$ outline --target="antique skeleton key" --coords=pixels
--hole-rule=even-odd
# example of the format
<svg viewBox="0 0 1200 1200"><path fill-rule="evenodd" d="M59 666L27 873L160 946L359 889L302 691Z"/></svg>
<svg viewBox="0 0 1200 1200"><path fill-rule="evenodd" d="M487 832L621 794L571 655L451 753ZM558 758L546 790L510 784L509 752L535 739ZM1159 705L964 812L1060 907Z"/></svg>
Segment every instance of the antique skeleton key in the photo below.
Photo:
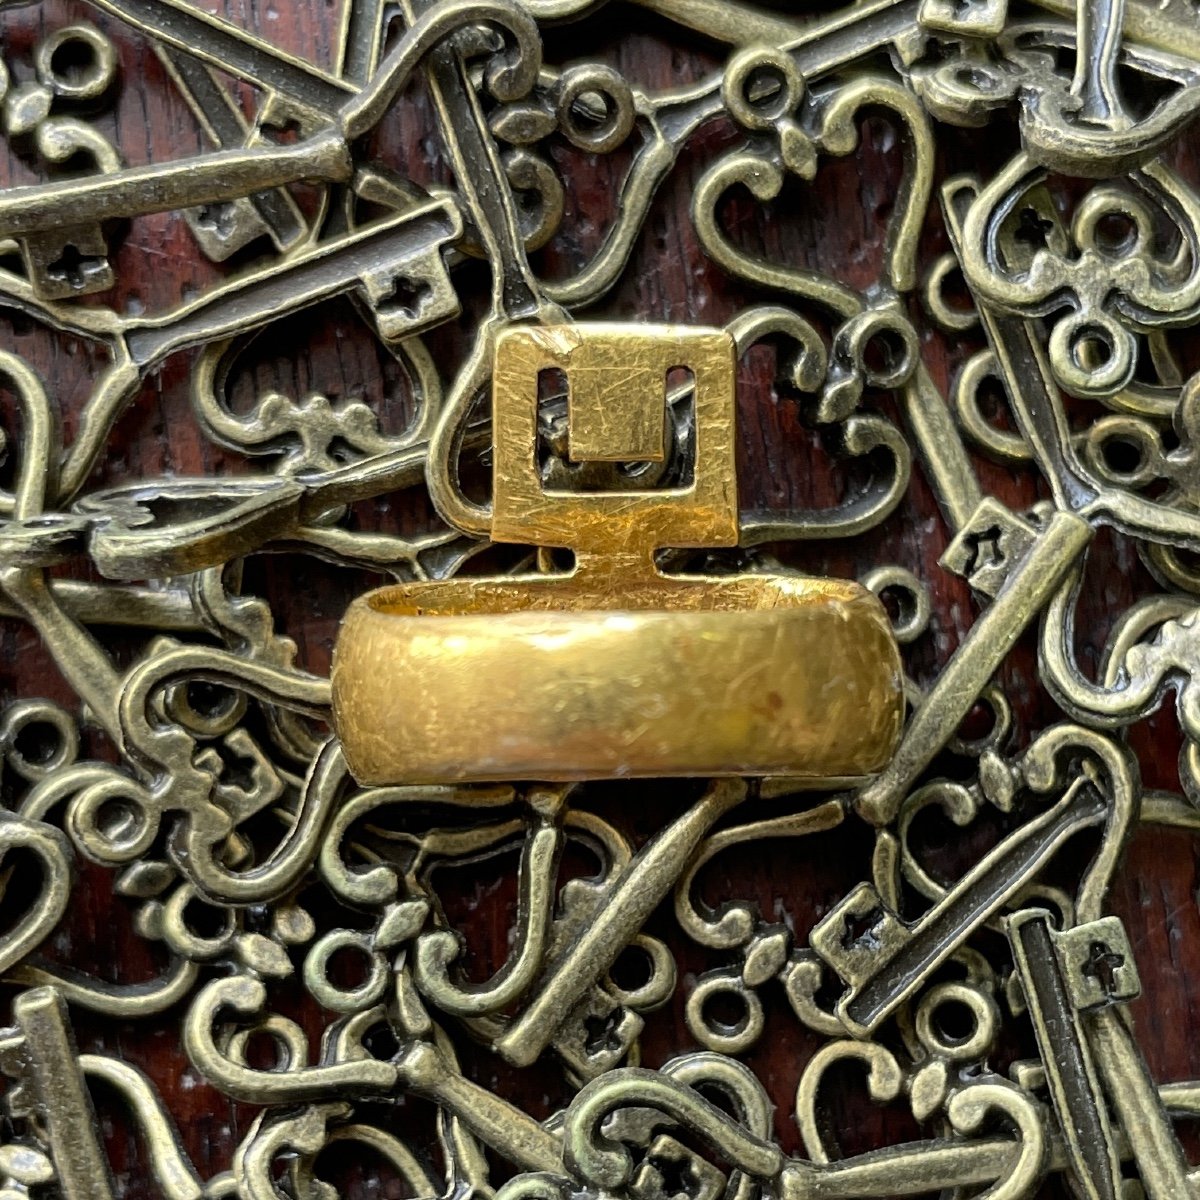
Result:
<svg viewBox="0 0 1200 1200"><path fill-rule="evenodd" d="M873 885L862 883L820 921L809 936L813 949L850 987L837 1004L837 1014L849 1031L859 1037L869 1036L924 980L965 939L1033 879L1045 863L1073 834L1106 820L1109 805L1089 779L1075 780L1055 805L1013 832L963 877L943 898L912 926L905 925L885 904Z"/></svg>
<svg viewBox="0 0 1200 1200"><path fill-rule="evenodd" d="M1068 754L1086 754L1079 775L1068 784L1057 804L1009 835L911 926L906 926L868 883L860 885L814 928L809 941L819 956L831 965L849 985L836 1007L837 1016L855 1036L867 1036L975 930L1034 878L1043 865L1066 840L1082 829L1104 822L1103 838L1079 889L1078 909L1089 916L1099 910L1138 810L1138 785L1127 755L1110 740L1081 726L1061 725L1047 730L1026 751L1019 770L1030 787L1043 793L1058 785Z"/></svg>
<svg viewBox="0 0 1200 1200"><path fill-rule="evenodd" d="M190 1059L230 1095L257 1104L304 1102L324 1098L332 1089L340 1087L342 1094L382 1097L406 1089L444 1105L470 1131L522 1169L535 1171L554 1170L561 1165L561 1148L557 1137L515 1106L463 1076L445 1047L444 1038L419 1009L409 1002L398 1024L405 1040L387 1061L370 1058L359 1040L368 1029L384 1019L383 1009L370 1010L342 1026L330 1047L330 1061L318 1066L272 1071L251 1068L231 1058L226 1041L216 1038L218 1012L227 1007L246 1014L254 1011L266 997L260 982L237 977L212 982L198 995L188 1014L183 1037ZM425 1026L424 1037L410 1036L406 1027L413 1022Z"/></svg>
<svg viewBox="0 0 1200 1200"><path fill-rule="evenodd" d="M745 797L745 786L738 781L715 785L701 802L693 806L639 853L609 890L587 928L546 967L516 1019L495 1044L501 1056L522 1067L534 1061L553 1037L564 1015L573 1011L591 987L605 975L628 940L636 935L654 908L668 895L677 878L679 864L686 861L716 820ZM623 1031L626 1038L637 1029Z"/></svg>
<svg viewBox="0 0 1200 1200"><path fill-rule="evenodd" d="M455 207L435 200L416 210L327 242L238 279L164 316L136 318L126 323L123 340L132 363L142 370L181 348L244 332L312 304L352 291L360 291L370 306L380 337L393 341L455 314L459 305L441 253L462 232Z"/></svg>
<svg viewBox="0 0 1200 1200"><path fill-rule="evenodd" d="M884 825L893 819L903 799L920 774L951 737L1018 638L1054 594L1092 538L1092 529L1085 520L1068 512L1055 512L1041 530L1010 514L991 498L982 502L973 519L947 551L948 562L968 564L986 592L995 591L992 603L982 612L911 718L898 750L888 766L855 797L856 811L872 824ZM986 542L996 550L981 555L978 548Z"/></svg>
<svg viewBox="0 0 1200 1200"><path fill-rule="evenodd" d="M976 589L993 598L919 708L890 767L855 798L858 812L873 823L886 823L920 772L944 745L1016 640L1069 576L1092 536L1092 523L1108 523L1134 535L1167 542L1182 541L1200 533L1200 519L1195 514L1095 483L1078 462L1066 431L1066 419L1041 347L1024 320L997 315L983 300L976 303L1022 431L1053 489L1058 508L1043 530L1005 510L992 498L985 499L945 553L943 564L969 577ZM951 180L942 192L948 228L960 252L963 210L977 191L969 180Z"/></svg>
<svg viewBox="0 0 1200 1200"><path fill-rule="evenodd" d="M543 317L554 319L561 317L560 309L545 300L526 258L514 199L461 53L451 38L430 51L426 73L438 120L470 220L492 265L492 312L495 320ZM404 0L403 8L411 27L437 9L436 0Z"/></svg>
<svg viewBox="0 0 1200 1200"><path fill-rule="evenodd" d="M74 496L83 484L116 416L124 408L144 371L173 352L204 341L248 331L324 299L360 289L365 294L381 337L394 339L408 335L459 310L441 250L462 232L456 208L437 201L330 241L249 274L167 314L123 321L114 340L114 363L85 408L78 433L64 460L61 487L64 497Z"/></svg>
<svg viewBox="0 0 1200 1200"><path fill-rule="evenodd" d="M1019 428L1052 490L1057 506L1099 524L1109 524L1131 536L1169 543L1184 543L1200 535L1200 516L1185 509L1164 505L1129 490L1100 484L1081 463L1069 435L1065 410L1045 351L1028 320L1004 315L986 300L978 298L977 307ZM947 182L943 189L943 204L950 236L961 256L964 252L963 233L965 217L979 189L974 180L962 177Z"/></svg>
<svg viewBox="0 0 1200 1200"><path fill-rule="evenodd" d="M309 112L311 120L331 124L339 108L360 90L347 80L324 71L217 16L182 0L90 0L96 8L126 22L158 43L285 97L291 106Z"/></svg>
<svg viewBox="0 0 1200 1200"><path fill-rule="evenodd" d="M354 168L341 133L326 129L297 144L223 150L194 159L183 159L167 165L148 164L74 182L69 188L54 184L31 184L6 190L0 198L0 237L37 235L82 218L90 222L225 202L297 181L348 181Z"/></svg>
<svg viewBox="0 0 1200 1200"><path fill-rule="evenodd" d="M1148 1195L1155 1200L1192 1195L1186 1160L1170 1125L1164 1104L1149 1076L1126 1023L1114 1006L1135 998L1141 991L1134 956L1120 920L1111 916L1056 931L1047 912L1034 909L1014 914L1005 921L1017 971L1035 1030L1050 1092L1062 1125L1068 1157L1075 1176L1089 1200L1120 1200L1120 1152L1106 1104L1106 1096L1130 1145Z"/></svg>
<svg viewBox="0 0 1200 1200"><path fill-rule="evenodd" d="M13 1117L31 1119L44 1131L55 1180L65 1200L114 1200L116 1195L107 1161L97 1137L97 1121L83 1076L62 997L53 987L40 987L19 994L13 1004L15 1027L0 1034L0 1061L6 1073L21 1080L24 1092L21 1110L10 1113ZM9 1091L11 1109L14 1094Z"/></svg>
<svg viewBox="0 0 1200 1200"><path fill-rule="evenodd" d="M262 235L269 234L277 250L286 252L307 233L306 223L289 191L281 187L183 211L184 218L207 257L217 262L223 261ZM240 109L208 65L172 47L157 42L155 51L209 139L219 148L233 148L246 145L252 133Z"/></svg>
<svg viewBox="0 0 1200 1200"><path fill-rule="evenodd" d="M42 183L7 189L0 199L0 237L41 233L69 221L94 221L226 202L298 181L348 183L355 172L349 146L377 125L419 62L457 29L464 18L454 3L431 5L383 60L369 84L360 90L351 88L335 107L327 109L309 134L296 143L222 150L195 158L131 168L93 180L78 181L69 189ZM536 74L536 29L521 9L498 3L481 5L484 15L501 22L518 37L528 58L507 73L518 80Z"/></svg>
<svg viewBox="0 0 1200 1200"><path fill-rule="evenodd" d="M44 105L28 112L27 123L10 111L6 114L5 131L10 138L27 137L42 161L52 169L64 163L73 174L87 161L93 173L104 175L121 170L122 158L101 131L70 114L74 107L96 102L110 92L117 73L116 53L110 41L91 25L79 24L57 29L42 40L36 50L37 84L26 84L31 102L38 95ZM110 261L107 232L97 221L63 221L61 225L17 239L26 274L39 297L53 302L107 291L116 281ZM69 72L60 65L78 57L88 64L85 69Z"/></svg>
<svg viewBox="0 0 1200 1200"><path fill-rule="evenodd" d="M621 1137L618 1121L632 1109L651 1117L661 1113L684 1133L702 1137L721 1161L771 1194L790 1200L858 1200L865 1196L927 1195L944 1189L991 1183L990 1193L1016 1199L1030 1194L1050 1164L1050 1144L1041 1107L1012 1085L988 1076L962 1089L948 1106L953 1129L967 1134L976 1131L990 1110L1005 1116L1017 1127L1019 1140L933 1140L892 1148L888 1153L872 1152L832 1164L786 1158L776 1145L737 1122L698 1093L666 1073L626 1067L587 1084L571 1103L564 1120L564 1162L575 1178L583 1178L594 1192L626 1188L633 1175L632 1158Z"/></svg>
<svg viewBox="0 0 1200 1200"><path fill-rule="evenodd" d="M306 223L290 193L283 187L218 204L184 210L184 216L208 257L220 262L264 233L269 233L277 249L286 251L308 232ZM217 148L264 144L259 131L250 126L209 65L200 58L163 40L155 41L155 51L205 131ZM339 75L354 91L366 86L377 65L384 31L383 6L379 0L360 0L346 5L341 22L344 46ZM314 103L305 86L314 77L297 70L286 103L308 114ZM203 32L220 31L214 40L226 47L246 35L202 19L196 23ZM265 58L269 49L266 44L244 39L239 43L246 52ZM262 108L268 119L280 109L277 90ZM343 223L327 232L345 232ZM344 203L352 203L352 191Z"/></svg>
<svg viewBox="0 0 1200 1200"><path fill-rule="evenodd" d="M1058 951L1059 938L1045 909L1018 912L1004 920L1046 1073L1047 1084L1064 1136L1064 1144L1073 1175L1088 1200L1120 1200L1120 1155L1095 1064L1081 1025L1081 1015L1071 995L1071 982L1082 977L1077 969L1074 977L1065 974ZM1113 918L1106 918L1092 926L1077 926L1069 932L1073 942L1087 942L1089 955L1092 939L1105 935L1100 956L1118 954L1125 960L1114 969L1128 971L1132 960L1111 947L1119 941L1129 950Z"/></svg>

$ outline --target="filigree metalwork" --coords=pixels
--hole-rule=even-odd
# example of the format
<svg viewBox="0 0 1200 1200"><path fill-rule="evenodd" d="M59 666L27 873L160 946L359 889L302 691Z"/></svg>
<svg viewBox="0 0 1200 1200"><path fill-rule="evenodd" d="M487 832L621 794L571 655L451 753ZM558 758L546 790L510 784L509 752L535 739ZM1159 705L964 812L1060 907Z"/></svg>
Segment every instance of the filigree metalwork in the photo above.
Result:
<svg viewBox="0 0 1200 1200"><path fill-rule="evenodd" d="M143 1145L148 1193L176 1200L332 1200L330 1148L348 1146L413 1195L517 1200L803 1200L929 1194L1021 1200L1058 1181L1090 1200L1182 1200L1200 1187L1171 1121L1200 1116L1200 1081L1155 1082L1128 1015L1147 953L1109 906L1130 839L1152 825L1200 835L1200 376L1189 376L1187 338L1200 320L1200 196L1178 152L1200 110L1200 24L1188 0L860 0L801 16L730 0L345 0L324 67L187 0L88 0L70 12L19 1L1 6L0 124L11 164L0 197L4 487L0 488L0 612L41 645L66 684L58 701L11 694L0 712L0 855L6 863L0 974L12 998L1 1037L0 1196L106 1200L121 1194L95 1107L116 1098ZM642 543L606 569L604 607L620 609L622 586L796 587L796 567L942 537L936 579L881 560L843 591L889 601L908 713L896 752L870 778L712 777L673 789L651 837L635 836L557 752L551 781L488 776L490 721L421 720L435 690L410 673L393 696L443 775L433 784L396 756L354 778L332 727L329 672L253 572L269 551L354 591L364 571L404 595L459 594L485 554L493 589L569 579L553 546L608 547L573 509L578 538L529 523L538 491L488 493L487 467L515 451L490 398L524 406L533 484L586 493L602 522L657 489L681 495L704 472L701 383L666 372L662 428L555 385L517 398L493 373L498 347L542 345L612 316L705 325L727 371L775 359L753 401L783 408L820 486L729 510L729 462L698 534L669 536L649 505ZM162 1019L198 1082L257 1111L202 1170L154 1081L114 1048L80 1053L75 1031ZM789 239L789 215L868 143L896 165L873 249L851 268ZM689 170L680 236L737 304L631 313L624 291L663 224L657 205ZM289 321L345 321L399 401L325 392L299 368L267 380L258 360L295 352ZM204 445L208 471L143 475L122 462L158 371L185 360L189 435ZM93 974L55 951L82 888L106 887L157 965L150 976ZM696 82L656 90L592 44L634 27L645 10L672 44L725 58ZM846 1063L920 1131L906 1143L844 1153L826 1112ZM507 956L476 974L454 882L468 868L512 884ZM710 895L705 872L746 846L790 854L798 884L770 913L747 895ZM140 229L180 233L163 263L212 284L153 307L122 290ZM113 112L131 96L177 113L174 143L127 164ZM772 1020L790 1022L814 1047L783 1095L751 1069ZM859 882L830 904L805 895L804 870L854 828ZM1148 572L1145 595L1114 588L1102 629L1088 600L1098 560ZM1180 737L1173 788L1143 783L1147 723L1159 737L1173 718ZM646 1024L673 1005L695 1045L653 1064L642 1055ZM535 1070L562 1089L541 1120L505 1094L512 1071ZM1039 717L1030 728L1009 667L1020 647L1037 646ZM584 211L580 158L612 180L609 213ZM860 739L871 715L840 705L825 749ZM700 722L679 741L685 758L715 772ZM578 440L628 418L618 456ZM607 683L638 700L636 661L618 659ZM805 670L755 652L755 680ZM772 1111L790 1102L798 1144L781 1143ZM423 518L390 519L394 497L429 502ZM1028 504L1004 503L996 479L1023 478ZM395 154L399 126L420 130L420 154ZM921 836L931 820L951 830L949 854ZM505 1067L486 1085L471 1065L482 1052ZM66 339L70 354L38 358L37 337ZM153 55L154 71L121 75L131 54ZM730 464L732 400L718 404ZM600 371L634 369L611 347ZM932 343L960 366L945 380Z"/></svg>

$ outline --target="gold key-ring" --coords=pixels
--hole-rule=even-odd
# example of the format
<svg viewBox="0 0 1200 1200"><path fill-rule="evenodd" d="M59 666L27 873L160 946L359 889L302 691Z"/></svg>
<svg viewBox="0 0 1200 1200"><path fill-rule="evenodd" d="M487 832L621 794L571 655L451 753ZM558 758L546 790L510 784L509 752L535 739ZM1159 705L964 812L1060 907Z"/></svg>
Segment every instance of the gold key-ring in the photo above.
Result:
<svg viewBox="0 0 1200 1200"><path fill-rule="evenodd" d="M562 781L607 777L787 775L822 783L861 778L885 766L900 734L904 704L898 648L878 598L854 582L780 574L672 575L659 570L655 552L666 547L716 547L737 545L733 338L714 328L597 324L511 328L497 339L493 377L494 467L493 540L572 549L576 563L569 573L410 582L375 590L351 604L338 637L332 676L335 725L352 773L364 785L528 779ZM658 490L585 492L545 489L538 460L537 409L540 372L561 369L568 382L569 457L574 461L661 461L665 456L666 380L678 367L690 371L694 384L696 458L687 484Z"/></svg>

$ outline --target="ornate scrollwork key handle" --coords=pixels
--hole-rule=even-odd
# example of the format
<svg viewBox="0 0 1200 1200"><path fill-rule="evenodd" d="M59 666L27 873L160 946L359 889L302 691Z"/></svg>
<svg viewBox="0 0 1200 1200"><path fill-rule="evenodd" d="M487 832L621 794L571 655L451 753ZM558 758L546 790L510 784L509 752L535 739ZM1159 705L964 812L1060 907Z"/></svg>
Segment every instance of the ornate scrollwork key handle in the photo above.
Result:
<svg viewBox="0 0 1200 1200"><path fill-rule="evenodd" d="M863 777L886 764L899 733L904 708L898 653L885 613L875 597L854 583L781 574L673 575L659 570L655 553L666 547L719 547L737 544L733 338L724 331L694 328L582 324L508 330L496 342L493 391L494 461L491 533L494 541L572 549L576 563L569 573L406 583L372 592L351 605L340 634L333 673L335 723L353 774L363 783L658 776L783 774L824 781ZM569 456L574 463L664 461L668 373L690 371L694 389L695 454L679 486L637 491L549 490L542 479L537 429L539 375L560 370L568 380Z"/></svg>

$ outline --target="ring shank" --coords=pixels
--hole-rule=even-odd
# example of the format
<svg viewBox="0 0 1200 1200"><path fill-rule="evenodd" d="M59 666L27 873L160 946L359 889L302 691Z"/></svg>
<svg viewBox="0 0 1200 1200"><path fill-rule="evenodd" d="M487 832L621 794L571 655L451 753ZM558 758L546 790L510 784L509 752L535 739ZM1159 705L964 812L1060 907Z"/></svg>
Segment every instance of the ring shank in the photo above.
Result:
<svg viewBox="0 0 1200 1200"><path fill-rule="evenodd" d="M652 606L613 608L613 599L582 596L567 577L405 584L372 592L352 604L339 637L333 669L334 719L351 772L364 785L518 780L570 781L597 778L784 774L814 780L860 778L884 767L900 735L904 706L899 655L886 614L875 596L855 584L777 576L743 576L725 580L664 579Z"/></svg>

